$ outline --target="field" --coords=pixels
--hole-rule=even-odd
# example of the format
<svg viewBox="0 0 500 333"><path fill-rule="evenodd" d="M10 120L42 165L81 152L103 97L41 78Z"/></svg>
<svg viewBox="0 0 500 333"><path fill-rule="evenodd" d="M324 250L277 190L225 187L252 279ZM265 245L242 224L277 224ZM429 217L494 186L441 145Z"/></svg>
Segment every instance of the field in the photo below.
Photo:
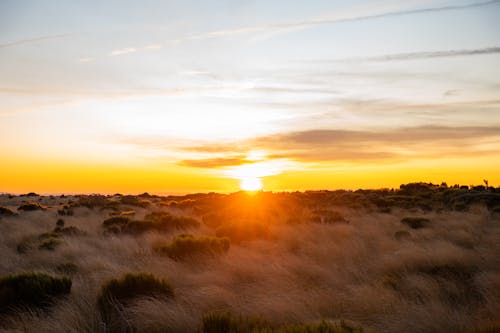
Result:
<svg viewBox="0 0 500 333"><path fill-rule="evenodd" d="M283 193L266 192L222 194L210 193L181 196L129 195L99 195L41 196L34 194L0 195L0 332L351 332L420 332L500 332L500 189L485 186L467 187L413 183L394 190L318 191Z"/></svg>

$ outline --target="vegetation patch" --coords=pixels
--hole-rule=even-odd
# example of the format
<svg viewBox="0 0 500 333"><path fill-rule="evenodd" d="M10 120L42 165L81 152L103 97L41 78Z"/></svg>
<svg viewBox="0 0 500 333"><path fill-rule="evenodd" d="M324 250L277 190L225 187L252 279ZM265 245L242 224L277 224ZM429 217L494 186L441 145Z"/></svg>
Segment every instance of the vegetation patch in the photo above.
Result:
<svg viewBox="0 0 500 333"><path fill-rule="evenodd" d="M269 226L264 223L256 221L237 221L239 222L227 223L220 226L216 229L216 236L221 237L225 237L229 238L233 242L238 243L244 241L268 237L269 233Z"/></svg>
<svg viewBox="0 0 500 333"><path fill-rule="evenodd" d="M227 312L211 312L203 316L200 333L361 333L366 332L362 327L342 321L339 322L323 321L317 323L303 324L287 325L276 327L265 321L257 318L252 318L239 316L235 316Z"/></svg>
<svg viewBox="0 0 500 333"><path fill-rule="evenodd" d="M52 237L47 239L46 239L41 242L38 247L38 249L43 250L55 250L55 248L62 244L64 241L58 238Z"/></svg>
<svg viewBox="0 0 500 333"><path fill-rule="evenodd" d="M343 223L348 223L348 222L339 212L330 210L316 210L311 217L310 221L316 223L328 224Z"/></svg>
<svg viewBox="0 0 500 333"><path fill-rule="evenodd" d="M167 232L174 230L182 230L199 227L199 222L192 218L181 216L175 216L166 212L153 212L147 215L146 215L144 220L132 220L126 216L116 216L108 218L103 222L103 226L107 232L114 233L142 234L142 233L150 231Z"/></svg>
<svg viewBox="0 0 500 333"><path fill-rule="evenodd" d="M55 268L55 270L59 273L66 275L73 275L77 273L79 269L78 265L72 262L66 262L64 263L58 264Z"/></svg>
<svg viewBox="0 0 500 333"><path fill-rule="evenodd" d="M61 297L70 293L72 283L70 279L66 277L53 277L49 275L41 273L21 273L19 274L9 275L0 277L0 313L5 313L20 307L45 307L50 305L56 298Z"/></svg>
<svg viewBox="0 0 500 333"><path fill-rule="evenodd" d="M230 242L228 238L204 236L181 235L174 238L174 240L170 243L159 246L154 248L155 251L163 255L165 255L175 260L179 260L202 255L207 255L211 256L224 254L229 250Z"/></svg>
<svg viewBox="0 0 500 333"><path fill-rule="evenodd" d="M426 227L430 225L430 220L426 218L420 217L404 217L400 222L408 226L413 229L420 229Z"/></svg>
<svg viewBox="0 0 500 333"><path fill-rule="evenodd" d="M411 238L411 234L408 231L404 230L398 230L400 231L396 231L394 235L395 239L400 240L404 240L409 239Z"/></svg>
<svg viewBox="0 0 500 333"><path fill-rule="evenodd" d="M140 297L153 297L174 298L173 289L166 280L158 278L152 274L146 273L129 273L118 279L113 279L105 283L102 287L97 301L98 307L103 319L107 326L107 331L114 332L124 332L135 331L131 327L120 318L120 312L132 301Z"/></svg>
<svg viewBox="0 0 500 333"><path fill-rule="evenodd" d="M6 207L0 206L0 217L4 216L6 217L18 215L15 212L10 209Z"/></svg>
<svg viewBox="0 0 500 333"><path fill-rule="evenodd" d="M25 202L18 207L17 210L24 211L32 211L41 210L45 210L46 208L42 206L38 203L34 202Z"/></svg>

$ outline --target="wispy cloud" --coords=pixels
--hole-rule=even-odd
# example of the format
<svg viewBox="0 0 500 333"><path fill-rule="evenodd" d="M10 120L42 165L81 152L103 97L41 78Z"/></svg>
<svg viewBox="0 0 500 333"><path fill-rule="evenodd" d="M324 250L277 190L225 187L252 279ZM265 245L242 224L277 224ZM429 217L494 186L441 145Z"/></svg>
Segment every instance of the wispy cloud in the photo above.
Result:
<svg viewBox="0 0 500 333"><path fill-rule="evenodd" d="M238 156L223 158L219 158L197 159L193 159L183 160L179 162L179 165L191 167L202 168L218 168L232 166L236 166L250 163L254 162L247 160L245 156L242 155Z"/></svg>
<svg viewBox="0 0 500 333"><path fill-rule="evenodd" d="M136 52L138 50L135 48L124 48L122 49L114 50L108 55L113 56L118 56L127 54Z"/></svg>
<svg viewBox="0 0 500 333"><path fill-rule="evenodd" d="M58 34L56 35L50 35L40 36L9 42L0 44L0 48L6 48L18 46L26 44L34 43L42 41L49 40L64 38L69 36L72 34Z"/></svg>
<svg viewBox="0 0 500 333"><path fill-rule="evenodd" d="M190 35L185 39L203 39L225 37L237 35L261 32L266 32L282 30L294 30L298 28L307 28L322 25L330 25L349 22L377 19L388 17L400 16L457 10L489 6L492 5L499 4L500 0L492 0L487 1L461 5L450 5L435 7L430 7L415 9L390 11L388 12L366 15L346 17L331 18L315 19L274 24L270 24L257 26L241 27L233 29L228 29L220 30L204 33Z"/></svg>
<svg viewBox="0 0 500 333"><path fill-rule="evenodd" d="M500 54L500 46L493 46L495 47L490 47L474 49L467 49L449 50L435 51L415 52L405 53L389 54L378 56L372 57L350 58L346 59L330 60L333 61L346 61L350 62L363 61L397 61L412 60L427 59L449 57L471 56L493 54Z"/></svg>

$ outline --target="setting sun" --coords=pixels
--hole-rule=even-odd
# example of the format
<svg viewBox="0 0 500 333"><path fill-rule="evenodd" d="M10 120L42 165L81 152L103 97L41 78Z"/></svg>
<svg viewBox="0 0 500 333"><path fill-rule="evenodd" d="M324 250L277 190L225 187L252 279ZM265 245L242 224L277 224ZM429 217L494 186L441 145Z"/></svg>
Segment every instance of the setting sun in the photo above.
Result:
<svg viewBox="0 0 500 333"><path fill-rule="evenodd" d="M246 178L242 178L240 182L240 186L241 190L248 191L257 191L262 189L262 182L260 178L254 177L248 177Z"/></svg>

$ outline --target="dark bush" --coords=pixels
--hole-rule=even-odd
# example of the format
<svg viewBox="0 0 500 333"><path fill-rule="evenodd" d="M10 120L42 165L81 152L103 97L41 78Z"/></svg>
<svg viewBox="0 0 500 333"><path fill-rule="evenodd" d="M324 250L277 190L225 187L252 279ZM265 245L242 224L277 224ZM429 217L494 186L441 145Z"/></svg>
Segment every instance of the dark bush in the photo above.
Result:
<svg viewBox="0 0 500 333"><path fill-rule="evenodd" d="M41 273L20 273L22 274L9 275L0 277L0 313L4 313L19 307L32 307L30 306L42 307L49 306L56 297L60 297L70 293L72 283L70 279L66 277L57 278Z"/></svg>
<svg viewBox="0 0 500 333"><path fill-rule="evenodd" d="M22 204L16 209L23 211L30 211L41 210L45 210L45 208L38 203L32 202L27 202Z"/></svg>
<svg viewBox="0 0 500 333"><path fill-rule="evenodd" d="M269 226L261 222L243 221L238 221L240 222L227 223L220 226L216 229L216 236L221 237L225 237L229 238L233 242L239 242L261 238L266 238L269 234Z"/></svg>
<svg viewBox="0 0 500 333"><path fill-rule="evenodd" d="M402 230L395 232L394 237L398 240L402 240L411 238L411 234L408 231Z"/></svg>
<svg viewBox="0 0 500 333"><path fill-rule="evenodd" d="M151 203L149 200L141 198L136 196L130 195L125 195L120 198L120 202L123 204L128 205L145 208L149 206Z"/></svg>
<svg viewBox="0 0 500 333"><path fill-rule="evenodd" d="M174 239L171 243L155 247L155 251L176 260L180 260L201 255L207 255L211 256L223 254L229 250L230 242L228 238L224 238L205 236L180 235L174 238Z"/></svg>
<svg viewBox="0 0 500 333"><path fill-rule="evenodd" d="M66 222L62 219L58 219L56 223L56 227L62 228L63 226L64 228L65 223Z"/></svg>
<svg viewBox="0 0 500 333"><path fill-rule="evenodd" d="M166 280L157 278L153 274L145 273L129 273L118 279L113 279L105 283L102 287L97 302L99 310L105 323L106 323L108 332L126 332L135 331L128 323L124 323L120 316L120 310L127 306L132 301L140 297L155 297L174 298L173 289Z"/></svg>
<svg viewBox="0 0 500 333"><path fill-rule="evenodd" d="M202 323L200 330L201 333L361 333L365 332L363 328L355 325L349 324L343 321L338 323L323 321L318 323L289 325L275 327L267 322L257 318L251 318L239 316L234 316L227 312L211 312L203 316Z"/></svg>
<svg viewBox="0 0 500 333"><path fill-rule="evenodd" d="M401 223L406 225L413 229L418 229L426 227L430 224L430 220L426 218L420 217L406 217L402 219L401 218Z"/></svg>
<svg viewBox="0 0 500 333"><path fill-rule="evenodd" d="M7 216L12 216L16 215L16 213L10 209L6 207L0 206L0 217L4 216L9 217Z"/></svg>
<svg viewBox="0 0 500 333"><path fill-rule="evenodd" d="M64 241L58 238L51 237L51 238L46 239L41 242L38 247L39 249L48 250L55 250L55 248L62 244Z"/></svg>
<svg viewBox="0 0 500 333"><path fill-rule="evenodd" d="M144 220L131 220L125 216L116 216L109 218L103 222L103 227L109 232L117 233L140 234L149 231L168 232L174 230L181 230L190 228L199 227L199 222L194 219L182 216L174 216L166 212L154 212L147 215Z"/></svg>
<svg viewBox="0 0 500 333"><path fill-rule="evenodd" d="M118 226L120 227L125 225L131 220L127 217L123 216L113 216L115 217L111 217L103 221L102 225L106 228L113 226Z"/></svg>

